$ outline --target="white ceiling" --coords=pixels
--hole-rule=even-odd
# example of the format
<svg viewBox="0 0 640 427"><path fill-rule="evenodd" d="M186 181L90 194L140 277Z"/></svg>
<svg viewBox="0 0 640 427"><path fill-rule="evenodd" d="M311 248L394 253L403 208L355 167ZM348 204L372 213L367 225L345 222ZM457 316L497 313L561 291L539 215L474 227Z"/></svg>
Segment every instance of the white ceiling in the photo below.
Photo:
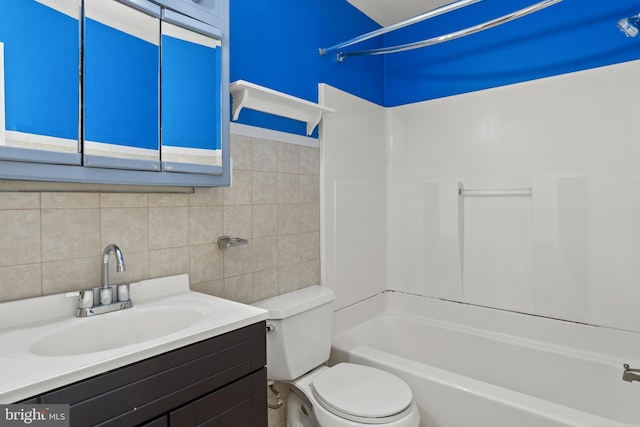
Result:
<svg viewBox="0 0 640 427"><path fill-rule="evenodd" d="M382 26L387 26L404 20L453 2L455 0L347 0L354 6Z"/></svg>

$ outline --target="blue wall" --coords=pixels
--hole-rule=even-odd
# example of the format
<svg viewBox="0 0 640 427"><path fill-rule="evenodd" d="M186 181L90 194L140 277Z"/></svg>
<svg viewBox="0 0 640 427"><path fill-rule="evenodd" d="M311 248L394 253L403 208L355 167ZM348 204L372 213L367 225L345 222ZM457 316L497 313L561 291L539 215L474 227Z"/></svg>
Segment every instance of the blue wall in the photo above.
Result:
<svg viewBox="0 0 640 427"><path fill-rule="evenodd" d="M629 40L615 27L618 19L640 13L640 0L567 0L524 18L474 35L427 48L384 56L348 58L342 63L336 63L335 55L319 56L316 50L322 46L330 46L375 29L377 25L348 4L347 0L278 0L274 2L257 2L249 0L232 0L231 5L231 80L243 79L313 101L317 101L317 83L324 82L380 105L395 106L479 90L628 61L640 58L640 36ZM358 45L347 49L356 50L413 42L459 30L509 13L537 2L539 0L484 0L470 6ZM304 135L304 125L243 109L239 122Z"/></svg>
<svg viewBox="0 0 640 427"><path fill-rule="evenodd" d="M334 55L320 56L317 49L336 44L363 33L379 28L377 24L353 7L345 0L277 0L273 1L234 0L230 2L231 13L230 28L231 38L230 81L244 80L314 102L318 101L318 83L326 83L381 105L384 101L383 58L365 58L349 63L337 64ZM237 122L304 135L306 126L300 122L279 118L243 108ZM382 39L362 44L368 48L381 47Z"/></svg>
<svg viewBox="0 0 640 427"><path fill-rule="evenodd" d="M78 48L79 40L77 20L34 1L5 1L0 1L0 42L4 43L5 85L6 108L5 115L7 130L64 138L74 140L78 140Z"/></svg>
<svg viewBox="0 0 640 427"><path fill-rule="evenodd" d="M640 58L640 37L633 39L626 38L615 26L620 18L631 16L640 11L640 0L565 0L560 3L533 14L492 29L453 41L408 52L386 55L385 60L385 106L394 106L463 93L618 63ZM459 30L509 13L537 2L539 0L484 0L465 8L385 36L385 45L389 46L421 40Z"/></svg>

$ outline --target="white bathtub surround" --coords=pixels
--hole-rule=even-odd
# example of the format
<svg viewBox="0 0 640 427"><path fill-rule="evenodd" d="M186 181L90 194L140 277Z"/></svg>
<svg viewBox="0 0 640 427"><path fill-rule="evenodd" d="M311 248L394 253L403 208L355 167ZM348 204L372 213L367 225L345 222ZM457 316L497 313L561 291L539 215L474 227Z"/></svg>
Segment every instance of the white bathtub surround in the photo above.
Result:
<svg viewBox="0 0 640 427"><path fill-rule="evenodd" d="M445 426L450 427L486 426L501 427L619 427L640 425L640 412L636 409L640 396L640 383L622 382L623 363L640 366L640 334L597 327L434 299L397 292L386 292L336 312L331 364L346 361L382 368L400 377L411 386L419 408L423 427Z"/></svg>
<svg viewBox="0 0 640 427"><path fill-rule="evenodd" d="M463 272L464 278L463 297L457 300L479 305L507 309L522 312L533 312L531 276L531 197L482 197L480 198L465 198L464 228L465 232L464 246L465 260Z"/></svg>
<svg viewBox="0 0 640 427"><path fill-rule="evenodd" d="M640 315L636 303L639 294L637 286L640 275L640 222L637 217L640 210L640 195L637 191L640 181L640 176L592 176L586 177L533 179L535 188L533 226L534 303L541 313L551 316L568 318L562 308L568 307L575 320L637 331L640 324Z"/></svg>
<svg viewBox="0 0 640 427"><path fill-rule="evenodd" d="M320 179L321 231L323 283L328 284L336 293L335 307L341 308L386 289L387 240L386 224L387 212L386 177L387 150L384 145L385 113L383 108L326 85L320 85L319 99L322 105L338 105L336 113L325 116L320 124L320 138L321 174Z"/></svg>
<svg viewBox="0 0 640 427"><path fill-rule="evenodd" d="M533 296L534 305L539 308L539 313L553 317L564 317L587 323L589 319L588 293L582 288L588 284L589 269L586 263L589 256L588 227L586 219L588 194L588 179L584 177L566 177L564 178L539 178L534 180L533 186L536 196L532 205L532 255L534 291Z"/></svg>
<svg viewBox="0 0 640 427"><path fill-rule="evenodd" d="M640 96L640 60L388 109L373 105L326 85L322 87L324 104L337 110L321 124L323 223L325 242L323 250L324 283L336 290L338 309L387 289L454 300L462 302L640 332L640 312L632 307L640 298L640 222L639 171L640 145L628 132L636 126L638 113L633 101ZM464 189L533 189L531 197L465 197L457 216L453 209L443 215L443 201L425 189L446 183L461 183ZM349 262L343 257L367 252L372 262ZM444 240L453 233L459 236L462 255ZM340 206L334 202L342 190L347 203ZM462 222L457 232L451 228L462 211ZM371 189L370 193L349 189L348 184ZM339 235L337 225L352 234ZM375 190L380 194L375 200L370 196Z"/></svg>
<svg viewBox="0 0 640 427"><path fill-rule="evenodd" d="M463 184L456 182L440 182L438 183L425 183L423 187L423 214L424 234L423 247L424 255L423 272L429 295L450 299L460 299L463 294L463 287L462 276L464 261L464 229L463 225L464 217L463 199L459 194Z"/></svg>
<svg viewBox="0 0 640 427"><path fill-rule="evenodd" d="M581 193L559 192L561 210L557 233L565 249L563 258L549 259L541 255L536 234L541 228L541 215L554 215L539 203L542 194L534 189L532 198L465 198L465 243L463 297L457 300L482 305L640 331L639 322L626 302L640 299L640 287L630 284L639 278L640 247L637 243L638 224L627 219L635 202L626 202L617 194L623 185L626 197L634 198L633 184L639 177L637 159L640 155L640 146L625 135L638 119L628 98L629 88L637 88L640 62L637 61L394 108L389 111L393 142L389 171L389 254L389 287L424 295L431 295L425 277L411 266L422 264L425 256L420 235L423 228L419 213L407 218L405 211L420 211L423 203L420 198L423 182L461 181L465 188L518 188L537 187L540 178L588 177L603 186L583 209L577 205ZM568 269L574 276L574 285L552 286L562 279L540 271L559 270L547 262L568 262ZM586 221L594 226L586 240L577 228Z"/></svg>

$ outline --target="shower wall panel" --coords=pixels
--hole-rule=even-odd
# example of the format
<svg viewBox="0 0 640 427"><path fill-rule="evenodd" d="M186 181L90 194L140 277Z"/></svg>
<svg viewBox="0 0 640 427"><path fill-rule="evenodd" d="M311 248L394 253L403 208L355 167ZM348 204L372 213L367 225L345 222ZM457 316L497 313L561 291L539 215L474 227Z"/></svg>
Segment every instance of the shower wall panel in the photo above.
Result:
<svg viewBox="0 0 640 427"><path fill-rule="evenodd" d="M533 188L532 198L503 198L464 199L464 258L462 291L458 301L639 331L640 319L634 313L632 302L640 299L640 221L640 199L634 195L640 182L640 145L632 134L637 122L636 100L640 98L640 60L590 70L398 107L390 108L388 126L390 143L388 194L388 288L419 294L439 297L447 291L436 291L421 268L428 253L421 243L424 229L423 185L430 182L458 181L467 189L500 189Z"/></svg>

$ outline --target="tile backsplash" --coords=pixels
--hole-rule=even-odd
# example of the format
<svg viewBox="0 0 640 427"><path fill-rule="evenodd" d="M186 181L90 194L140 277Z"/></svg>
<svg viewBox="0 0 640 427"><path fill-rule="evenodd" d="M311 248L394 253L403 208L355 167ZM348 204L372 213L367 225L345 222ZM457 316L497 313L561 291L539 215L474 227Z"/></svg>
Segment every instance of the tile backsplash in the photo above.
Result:
<svg viewBox="0 0 640 427"><path fill-rule="evenodd" d="M228 188L196 188L193 194L157 193L36 192L0 192L0 302L98 286L101 279L101 253L106 244L115 243L123 250L127 271L118 274L112 261L111 282L131 281L189 272L192 289L238 301L248 303L320 282L319 148L232 134L233 186ZM216 242L221 235L247 238L250 244L220 250Z"/></svg>

